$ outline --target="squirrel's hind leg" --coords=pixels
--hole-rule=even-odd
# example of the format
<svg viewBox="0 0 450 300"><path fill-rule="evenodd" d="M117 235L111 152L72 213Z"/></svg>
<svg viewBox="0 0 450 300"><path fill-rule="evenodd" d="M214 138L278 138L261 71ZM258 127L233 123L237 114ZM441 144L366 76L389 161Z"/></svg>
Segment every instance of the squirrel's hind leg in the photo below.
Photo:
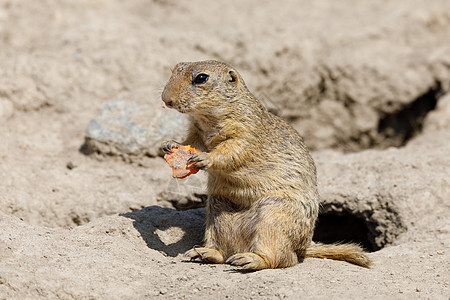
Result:
<svg viewBox="0 0 450 300"><path fill-rule="evenodd" d="M226 262L234 265L241 266L246 269L255 270L270 268L281 268L293 266L297 264L299 259L297 255L299 245L296 237L301 236L302 227L296 219L298 215L288 210L296 208L287 200L274 197L265 197L256 202L254 208L248 211L242 226L243 230L248 231L253 231L251 241L249 241L249 246L248 251L237 253L229 257Z"/></svg>

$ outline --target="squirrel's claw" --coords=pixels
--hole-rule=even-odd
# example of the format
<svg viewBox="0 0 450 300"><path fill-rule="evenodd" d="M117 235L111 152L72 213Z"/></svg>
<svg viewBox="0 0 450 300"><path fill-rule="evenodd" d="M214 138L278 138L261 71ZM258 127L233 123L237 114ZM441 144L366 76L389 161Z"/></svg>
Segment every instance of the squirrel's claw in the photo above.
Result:
<svg viewBox="0 0 450 300"><path fill-rule="evenodd" d="M183 146L174 141L167 141L162 144L162 148L163 152L167 154L172 153L172 148Z"/></svg>
<svg viewBox="0 0 450 300"><path fill-rule="evenodd" d="M194 155L188 159L187 163L194 166L195 167L202 170L207 170L210 166L210 162L209 158L208 153L204 152L201 152Z"/></svg>

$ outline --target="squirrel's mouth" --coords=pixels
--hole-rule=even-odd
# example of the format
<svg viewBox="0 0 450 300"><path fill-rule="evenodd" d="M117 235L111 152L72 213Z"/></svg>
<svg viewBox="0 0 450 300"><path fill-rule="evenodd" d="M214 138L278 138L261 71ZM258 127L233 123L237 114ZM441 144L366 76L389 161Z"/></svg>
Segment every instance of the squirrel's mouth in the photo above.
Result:
<svg viewBox="0 0 450 300"><path fill-rule="evenodd" d="M187 103L183 101L177 101L177 102L173 104L173 108L177 110L178 112L183 113L189 113L191 111L191 107L190 103Z"/></svg>
<svg viewBox="0 0 450 300"><path fill-rule="evenodd" d="M164 104L166 108L174 109L180 112L180 113L184 113L185 112L183 108L183 107L180 106L179 103L174 103L173 101L169 100L163 100Z"/></svg>
<svg viewBox="0 0 450 300"><path fill-rule="evenodd" d="M185 108L181 107L175 109L177 110L177 111L181 113L186 113L187 112Z"/></svg>
<svg viewBox="0 0 450 300"><path fill-rule="evenodd" d="M188 113L189 111L188 107L184 106L186 105L182 105L179 103L175 104L173 104L169 106L169 105L166 104L166 106L172 109L174 109L181 113Z"/></svg>
<svg viewBox="0 0 450 300"><path fill-rule="evenodd" d="M166 107L172 109L174 109L181 113L188 113L189 111L189 104L184 103L179 101L180 100L174 100L168 97L164 97L164 93L162 99L165 106Z"/></svg>

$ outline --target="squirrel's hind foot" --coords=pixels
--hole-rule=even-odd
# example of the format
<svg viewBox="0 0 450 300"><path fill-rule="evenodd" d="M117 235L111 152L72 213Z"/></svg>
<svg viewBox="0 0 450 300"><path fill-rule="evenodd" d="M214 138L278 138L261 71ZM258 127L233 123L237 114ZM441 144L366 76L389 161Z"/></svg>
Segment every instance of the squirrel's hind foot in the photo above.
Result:
<svg viewBox="0 0 450 300"><path fill-rule="evenodd" d="M195 247L191 249L184 253L184 257L189 258L192 260L194 260L198 258L206 262L222 264L225 261L222 253L215 249L202 247Z"/></svg>

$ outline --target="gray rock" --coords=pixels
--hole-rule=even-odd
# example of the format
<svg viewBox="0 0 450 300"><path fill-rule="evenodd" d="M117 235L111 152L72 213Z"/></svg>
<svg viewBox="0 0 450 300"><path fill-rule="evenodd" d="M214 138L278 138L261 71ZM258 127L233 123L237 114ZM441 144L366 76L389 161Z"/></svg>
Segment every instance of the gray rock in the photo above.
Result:
<svg viewBox="0 0 450 300"><path fill-rule="evenodd" d="M95 152L110 155L116 155L128 158L132 161L136 158L144 156L149 156L154 157L161 153L161 143L167 140L175 140L180 141L186 133L188 122L188 117L173 110L163 109L160 104L148 102L140 102L115 99L108 102L97 116L90 121L86 132L85 147L86 152L91 153Z"/></svg>

